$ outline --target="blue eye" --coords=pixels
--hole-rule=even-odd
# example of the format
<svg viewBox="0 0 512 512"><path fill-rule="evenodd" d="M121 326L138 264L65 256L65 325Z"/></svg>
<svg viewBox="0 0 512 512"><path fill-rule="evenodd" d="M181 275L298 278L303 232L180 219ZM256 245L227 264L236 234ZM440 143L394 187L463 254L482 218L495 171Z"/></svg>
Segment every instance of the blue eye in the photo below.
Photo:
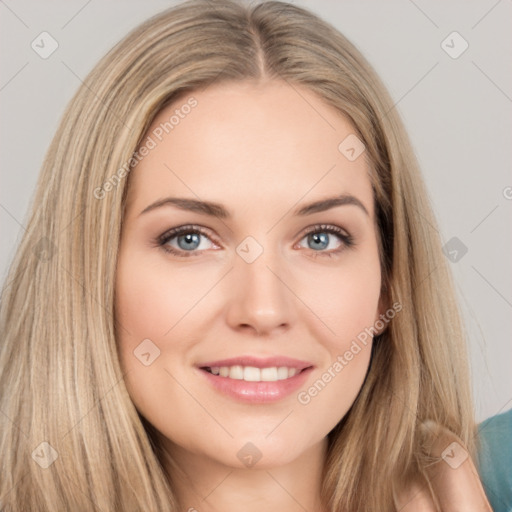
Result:
<svg viewBox="0 0 512 512"><path fill-rule="evenodd" d="M307 240L308 242L309 248L316 250L322 250L328 247L330 242L329 238L332 238L330 234L326 233L315 233L307 236Z"/></svg>
<svg viewBox="0 0 512 512"><path fill-rule="evenodd" d="M187 250L192 250L198 248L200 244L201 240L201 235L197 233L188 233L190 234L176 236L177 243L180 249Z"/></svg>
<svg viewBox="0 0 512 512"><path fill-rule="evenodd" d="M322 225L320 226L313 226L299 243L300 247L304 247L303 243L305 240L306 248L310 249L317 253L326 253L325 255L331 255L339 252L345 248L353 246L354 242L352 236L342 230L338 227L333 225Z"/></svg>
<svg viewBox="0 0 512 512"><path fill-rule="evenodd" d="M201 250L214 248L215 244L211 240L199 227L193 226L181 226L164 233L158 240L158 244L167 252L180 256L193 256L200 253Z"/></svg>

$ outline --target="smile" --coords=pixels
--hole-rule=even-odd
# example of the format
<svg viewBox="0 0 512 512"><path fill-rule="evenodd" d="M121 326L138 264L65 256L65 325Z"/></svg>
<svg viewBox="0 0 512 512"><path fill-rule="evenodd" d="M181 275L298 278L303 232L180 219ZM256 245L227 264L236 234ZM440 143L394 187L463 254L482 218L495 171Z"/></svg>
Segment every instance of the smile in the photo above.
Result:
<svg viewBox="0 0 512 512"><path fill-rule="evenodd" d="M209 362L198 365L199 372L213 388L223 396L243 402L256 403L267 403L281 400L290 395L302 386L315 366L311 363L286 357L257 358L249 356L243 356L235 358Z"/></svg>
<svg viewBox="0 0 512 512"><path fill-rule="evenodd" d="M259 368L256 367L235 365L233 366L210 367L203 368L207 371L214 375L217 375L231 379L239 380L243 380L247 382L275 382L275 381L288 379L303 371L293 367L285 367L287 366Z"/></svg>

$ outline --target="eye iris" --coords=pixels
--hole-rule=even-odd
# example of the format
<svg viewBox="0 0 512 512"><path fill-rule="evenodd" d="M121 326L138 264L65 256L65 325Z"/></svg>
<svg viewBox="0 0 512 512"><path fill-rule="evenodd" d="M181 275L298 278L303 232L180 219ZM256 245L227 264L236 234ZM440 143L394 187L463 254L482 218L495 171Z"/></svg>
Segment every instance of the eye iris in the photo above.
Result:
<svg viewBox="0 0 512 512"><path fill-rule="evenodd" d="M186 233L188 234L178 236L177 239L178 245L181 249L186 250L196 249L200 243L200 235L196 233Z"/></svg>
<svg viewBox="0 0 512 512"><path fill-rule="evenodd" d="M311 247L310 245L310 248L315 249L324 249L328 246L329 242L329 235L326 233L313 233L308 236L308 243L313 242L314 244L318 244L315 248L315 246Z"/></svg>

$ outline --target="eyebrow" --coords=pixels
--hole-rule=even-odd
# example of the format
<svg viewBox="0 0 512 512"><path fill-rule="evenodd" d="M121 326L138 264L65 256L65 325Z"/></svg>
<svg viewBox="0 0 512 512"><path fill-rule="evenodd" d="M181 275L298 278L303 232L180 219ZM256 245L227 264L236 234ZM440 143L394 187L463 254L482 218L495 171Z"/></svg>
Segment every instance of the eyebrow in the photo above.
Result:
<svg viewBox="0 0 512 512"><path fill-rule="evenodd" d="M223 219L227 219L231 217L230 212L222 205L217 203L186 198L171 197L167 197L151 204L142 211L139 216L158 208L171 205L183 210L216 217ZM365 214L369 216L368 211L364 205L359 199L352 195L346 194L341 195L316 201L302 206L295 210L293 214L297 216L304 216L328 210L339 206L352 205L361 209Z"/></svg>

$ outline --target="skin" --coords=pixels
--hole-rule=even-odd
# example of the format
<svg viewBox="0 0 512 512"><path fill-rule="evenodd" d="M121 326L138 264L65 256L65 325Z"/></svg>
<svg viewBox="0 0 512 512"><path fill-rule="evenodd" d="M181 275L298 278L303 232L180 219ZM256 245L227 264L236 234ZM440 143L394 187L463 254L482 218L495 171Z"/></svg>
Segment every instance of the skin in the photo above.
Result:
<svg viewBox="0 0 512 512"><path fill-rule="evenodd" d="M492 512L476 468L462 441L451 432L443 427L429 421L422 424L420 428L420 434L424 448L429 455L436 461L426 468L426 472L431 482L435 494L443 512L460 512L464 511L481 512ZM438 510L424 482L416 480L406 489L400 492L396 500L397 509L401 512L434 512Z"/></svg>
<svg viewBox="0 0 512 512"><path fill-rule="evenodd" d="M320 486L328 433L345 416L361 388L370 362L371 340L306 406L298 402L297 393L271 404L248 404L229 398L208 385L197 364L211 360L246 355L259 357L282 355L309 361L314 367L301 391L306 390L348 350L356 336L375 323L386 308L380 301L381 277L372 191L365 154L351 162L337 149L341 141L356 131L346 119L307 89L279 81L219 83L192 94L199 104L131 171L116 277L116 316L119 326L119 351L128 391L139 412L156 428L167 457L175 461L177 469L166 463L183 510L221 511L286 511L320 510ZM166 252L155 240L169 229L191 223L204 228L200 246L180 256ZM232 214L228 219L185 210L169 204L141 214L150 204L170 196L220 203ZM343 194L355 196L366 210L351 203L300 217L293 211L308 203ZM335 225L354 238L350 248L336 234L327 234L329 247L319 249L303 231L317 224ZM253 263L247 263L235 250L250 235L264 251ZM147 367L133 353L145 338L160 349L159 356ZM236 455L249 442L256 446L262 457L253 467L247 467ZM147 136L186 102L188 95L160 112L147 132ZM180 251L177 237L166 243Z"/></svg>

